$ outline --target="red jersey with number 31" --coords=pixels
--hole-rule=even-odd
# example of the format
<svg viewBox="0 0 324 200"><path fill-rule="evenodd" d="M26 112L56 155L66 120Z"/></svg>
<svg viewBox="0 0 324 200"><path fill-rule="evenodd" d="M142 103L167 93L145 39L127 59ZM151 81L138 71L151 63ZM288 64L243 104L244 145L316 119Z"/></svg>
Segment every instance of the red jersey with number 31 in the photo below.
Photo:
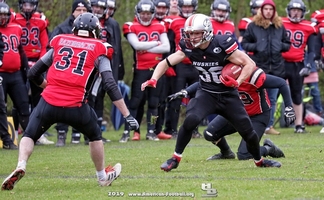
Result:
<svg viewBox="0 0 324 200"><path fill-rule="evenodd" d="M85 102L87 92L91 87L94 76L97 72L94 65L95 61L99 56L107 54L107 49L101 41L93 38L84 38L72 35L73 34L64 34L55 36L51 41L50 45L53 49L53 60L52 64L48 70L47 77L47 85L42 94L42 95L46 102L54 106L67 107L73 107L80 106L82 102Z"/></svg>

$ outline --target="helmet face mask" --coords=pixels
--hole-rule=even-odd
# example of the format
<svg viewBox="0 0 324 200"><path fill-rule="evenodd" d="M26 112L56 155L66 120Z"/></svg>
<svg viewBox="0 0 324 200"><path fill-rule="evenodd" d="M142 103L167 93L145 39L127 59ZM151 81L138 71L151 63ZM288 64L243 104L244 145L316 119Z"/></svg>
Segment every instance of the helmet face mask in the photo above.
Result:
<svg viewBox="0 0 324 200"><path fill-rule="evenodd" d="M115 0L108 0L107 3L107 12L108 16L113 17L114 14L117 9Z"/></svg>
<svg viewBox="0 0 324 200"><path fill-rule="evenodd" d="M92 12L94 15L100 19L101 18L105 18L105 16L107 12L107 1L105 0L91 0L91 6Z"/></svg>
<svg viewBox="0 0 324 200"><path fill-rule="evenodd" d="M8 5L5 3L0 3L0 26L2 27L6 27L9 22L11 15L10 9Z"/></svg>
<svg viewBox="0 0 324 200"><path fill-rule="evenodd" d="M306 12L306 7L303 1L299 0L291 0L288 4L286 10L287 16L290 21L294 23L298 23L303 20Z"/></svg>
<svg viewBox="0 0 324 200"><path fill-rule="evenodd" d="M170 1L168 0L154 0L153 2L155 6L155 17L160 20L161 20L167 16L169 12L170 6Z"/></svg>
<svg viewBox="0 0 324 200"><path fill-rule="evenodd" d="M199 47L200 45L205 43L211 41L213 37L213 28L210 20L208 16L201 14L196 14L191 16L186 20L184 28L184 33L183 38L185 42L187 48L191 49Z"/></svg>
<svg viewBox="0 0 324 200"><path fill-rule="evenodd" d="M91 13L82 13L74 20L72 32L77 36L84 37L94 38L98 38L100 34L100 25L99 20L96 16Z"/></svg>
<svg viewBox="0 0 324 200"><path fill-rule="evenodd" d="M219 22L223 22L229 18L229 15L231 11L231 8L229 2L226 0L215 0L211 6L211 15L213 18L214 19Z"/></svg>
<svg viewBox="0 0 324 200"><path fill-rule="evenodd" d="M180 13L179 13L181 17L187 18L194 14L198 8L198 0L178 0L178 9Z"/></svg>
<svg viewBox="0 0 324 200"><path fill-rule="evenodd" d="M149 0L141 0L135 7L135 15L139 23L143 25L144 26L149 26L154 18L155 16L155 7L153 3Z"/></svg>
<svg viewBox="0 0 324 200"><path fill-rule="evenodd" d="M19 8L21 12L21 13L26 19L30 19L33 13L36 12L38 5L38 0L19 0Z"/></svg>

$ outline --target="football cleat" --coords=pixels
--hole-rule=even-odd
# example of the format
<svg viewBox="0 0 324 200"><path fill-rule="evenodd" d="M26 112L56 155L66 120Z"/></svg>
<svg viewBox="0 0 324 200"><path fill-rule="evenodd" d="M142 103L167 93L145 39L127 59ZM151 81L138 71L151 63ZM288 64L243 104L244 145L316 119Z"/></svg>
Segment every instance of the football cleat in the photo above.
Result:
<svg viewBox="0 0 324 200"><path fill-rule="evenodd" d="M121 139L119 141L120 143L124 143L128 142L128 141L130 137L130 135L128 131L124 131L124 133L122 135Z"/></svg>
<svg viewBox="0 0 324 200"><path fill-rule="evenodd" d="M112 167L111 165L110 167L110 165L105 168L106 176L106 180L98 180L99 185L102 186L110 186L113 181L118 178L121 172L121 170L122 168L120 163L117 163L116 165Z"/></svg>
<svg viewBox="0 0 324 200"><path fill-rule="evenodd" d="M167 172L171 171L172 169L176 169L178 167L179 163L176 158L172 157L162 164L160 168L162 169L160 170L163 170Z"/></svg>
<svg viewBox="0 0 324 200"><path fill-rule="evenodd" d="M268 153L268 155L274 158L276 158L285 157L285 156L282 150L275 145L270 139L265 139L263 145L266 146L271 147L268 149L267 147Z"/></svg>
<svg viewBox="0 0 324 200"><path fill-rule="evenodd" d="M133 136L132 141L139 141L140 139L140 133L139 133L135 131Z"/></svg>
<svg viewBox="0 0 324 200"><path fill-rule="evenodd" d="M211 160L226 159L235 159L235 155L230 149L229 151L222 153L223 152L214 155L206 159L207 160Z"/></svg>
<svg viewBox="0 0 324 200"><path fill-rule="evenodd" d="M12 190L17 182L25 175L25 170L23 169L15 169L4 181L2 184L1 190Z"/></svg>
<svg viewBox="0 0 324 200"><path fill-rule="evenodd" d="M172 137L172 135L164 133L165 132L160 132L157 136L158 139L163 140L171 139Z"/></svg>

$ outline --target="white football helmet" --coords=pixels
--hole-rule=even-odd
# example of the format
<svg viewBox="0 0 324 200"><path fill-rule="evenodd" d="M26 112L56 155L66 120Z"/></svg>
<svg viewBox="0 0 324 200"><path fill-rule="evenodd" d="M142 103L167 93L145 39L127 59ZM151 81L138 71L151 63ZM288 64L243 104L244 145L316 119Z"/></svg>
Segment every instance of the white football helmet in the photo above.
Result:
<svg viewBox="0 0 324 200"><path fill-rule="evenodd" d="M209 17L203 14L194 14L187 19L184 26L184 35L183 37L186 44L187 48L195 48L201 45L202 44L212 40L213 36L213 28ZM190 39L190 34L194 33L192 32L202 32L203 34L199 41L200 42L197 42L196 38L194 38Z"/></svg>

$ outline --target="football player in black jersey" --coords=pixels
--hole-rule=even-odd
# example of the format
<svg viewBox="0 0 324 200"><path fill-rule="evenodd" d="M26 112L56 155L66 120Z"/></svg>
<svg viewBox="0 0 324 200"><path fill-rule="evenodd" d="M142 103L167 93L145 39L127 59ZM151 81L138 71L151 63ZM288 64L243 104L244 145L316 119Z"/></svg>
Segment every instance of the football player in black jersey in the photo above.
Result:
<svg viewBox="0 0 324 200"><path fill-rule="evenodd" d="M202 14L194 14L186 20L184 28L184 37L179 44L181 49L167 57L158 64L151 78L142 84L142 91L147 87L156 87L157 81L169 67L177 64L187 57L191 60L192 64L199 72L199 76L200 86L197 91L195 98L191 99L187 107L186 116L182 126L180 128L173 156L161 165L161 170L168 171L177 168L182 157L182 154L185 148L190 141L192 131L206 116L216 113L227 119L235 128L246 142L248 150L254 158L255 165L259 167L280 167L281 163L271 160L261 159L259 141L258 137L252 126L251 122L242 102L239 97L237 88L244 80L250 76L256 65L244 52L239 50L237 42L230 36L226 35L213 35L213 29L209 17ZM239 65L243 66L242 72L236 80L228 76L221 77L221 72L224 66L230 62ZM215 144L221 138L215 138Z"/></svg>

